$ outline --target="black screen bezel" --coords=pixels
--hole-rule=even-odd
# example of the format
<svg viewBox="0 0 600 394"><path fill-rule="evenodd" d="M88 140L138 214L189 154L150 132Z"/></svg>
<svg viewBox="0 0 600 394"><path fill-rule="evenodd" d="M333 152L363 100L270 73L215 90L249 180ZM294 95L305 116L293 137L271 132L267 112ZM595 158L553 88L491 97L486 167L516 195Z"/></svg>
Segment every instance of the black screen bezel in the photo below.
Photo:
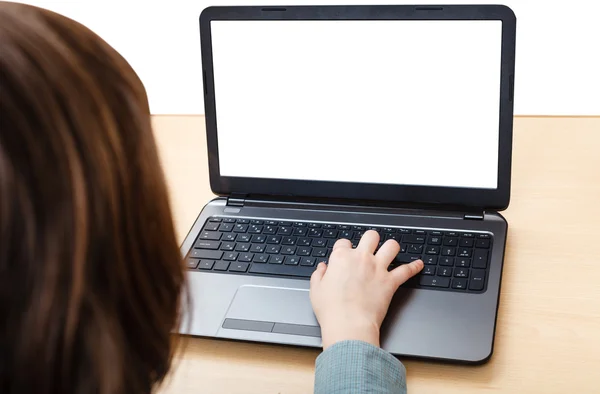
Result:
<svg viewBox="0 0 600 394"><path fill-rule="evenodd" d="M213 192L218 195L240 194L244 195L291 196L295 198L305 198L364 200L375 202L385 202L442 205L501 210L509 206L510 194L513 116L516 17L509 7L497 5L450 5L430 6L383 5L379 6L292 6L270 7L247 6L233 7L207 7L200 16L200 29L204 90L205 115L208 151L210 184ZM215 20L502 20L502 27L499 126L499 143L498 188L492 189L361 183L257 178L220 176L219 160L210 22Z"/></svg>

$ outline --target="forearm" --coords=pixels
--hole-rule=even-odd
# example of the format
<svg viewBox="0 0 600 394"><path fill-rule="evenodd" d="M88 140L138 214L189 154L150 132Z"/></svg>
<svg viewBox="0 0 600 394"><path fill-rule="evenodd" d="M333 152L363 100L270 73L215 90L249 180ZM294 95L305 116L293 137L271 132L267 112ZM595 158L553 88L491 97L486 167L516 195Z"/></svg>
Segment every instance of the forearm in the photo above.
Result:
<svg viewBox="0 0 600 394"><path fill-rule="evenodd" d="M405 369L401 362L387 352L370 344L360 341L342 341L331 346L320 355L316 361L315 386L315 394L358 393L397 393L402 394L406 393L406 374Z"/></svg>

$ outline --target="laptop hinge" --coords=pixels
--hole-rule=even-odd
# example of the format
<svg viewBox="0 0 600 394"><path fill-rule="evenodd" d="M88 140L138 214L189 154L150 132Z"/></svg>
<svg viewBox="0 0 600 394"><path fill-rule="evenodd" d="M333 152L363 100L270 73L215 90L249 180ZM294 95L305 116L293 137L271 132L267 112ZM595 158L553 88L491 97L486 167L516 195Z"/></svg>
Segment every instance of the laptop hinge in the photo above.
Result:
<svg viewBox="0 0 600 394"><path fill-rule="evenodd" d="M484 212L480 212L482 213L470 213L464 214L463 218L466 220L483 220L484 218Z"/></svg>
<svg viewBox="0 0 600 394"><path fill-rule="evenodd" d="M245 202L245 198L246 196L242 194L231 194L227 199L227 206L243 207Z"/></svg>

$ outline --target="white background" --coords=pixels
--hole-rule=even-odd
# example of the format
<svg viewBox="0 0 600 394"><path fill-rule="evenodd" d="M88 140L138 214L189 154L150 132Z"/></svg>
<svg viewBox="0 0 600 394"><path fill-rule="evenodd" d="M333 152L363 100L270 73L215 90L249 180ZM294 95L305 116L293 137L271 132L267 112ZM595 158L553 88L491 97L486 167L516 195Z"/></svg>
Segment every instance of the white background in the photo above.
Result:
<svg viewBox="0 0 600 394"><path fill-rule="evenodd" d="M500 21L351 21L335 22L313 21L214 21L212 27L219 147L220 174L227 176L483 188L497 188L501 25Z"/></svg>
<svg viewBox="0 0 600 394"><path fill-rule="evenodd" d="M234 1L214 0L119 0L29 0L24 2L49 8L79 21L94 30L124 55L141 77L148 91L151 111L156 114L194 114L203 113L202 89L198 17L202 9L209 5L294 4L337 4L436 3L432 1L364 0L293 1L271 0L238 0ZM448 0L441 3L506 3L516 12L518 20L515 113L531 115L600 115L600 0L507 0L503 1L487 0Z"/></svg>

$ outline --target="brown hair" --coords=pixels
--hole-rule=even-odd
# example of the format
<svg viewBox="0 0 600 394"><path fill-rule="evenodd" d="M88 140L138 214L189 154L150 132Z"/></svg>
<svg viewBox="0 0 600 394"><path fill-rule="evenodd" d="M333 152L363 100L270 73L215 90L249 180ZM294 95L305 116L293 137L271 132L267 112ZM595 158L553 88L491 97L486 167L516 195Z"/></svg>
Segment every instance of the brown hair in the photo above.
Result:
<svg viewBox="0 0 600 394"><path fill-rule="evenodd" d="M127 62L109 45L81 24L50 11L22 4L0 2L0 317L0 390L3 394L22 393L146 393L168 373L172 355L171 332L178 323L181 290L184 283L184 268L174 233L167 193L152 133L147 99L143 85Z"/></svg>

